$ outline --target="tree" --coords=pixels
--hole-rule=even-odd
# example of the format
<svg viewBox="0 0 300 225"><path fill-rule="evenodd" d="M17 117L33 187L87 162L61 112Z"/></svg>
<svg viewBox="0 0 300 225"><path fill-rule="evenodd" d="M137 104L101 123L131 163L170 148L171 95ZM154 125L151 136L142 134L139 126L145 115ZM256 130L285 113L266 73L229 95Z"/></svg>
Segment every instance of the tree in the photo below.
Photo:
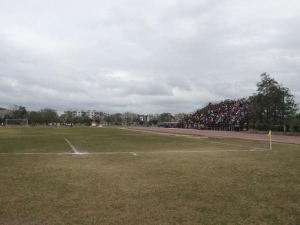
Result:
<svg viewBox="0 0 300 225"><path fill-rule="evenodd" d="M27 113L26 108L27 107L15 105L11 107L10 108L11 112L12 110L12 117L15 119L24 119Z"/></svg>
<svg viewBox="0 0 300 225"><path fill-rule="evenodd" d="M43 109L41 109L40 112L42 118L42 122L45 123L57 122L59 119L59 118L55 110L47 108Z"/></svg>
<svg viewBox="0 0 300 225"><path fill-rule="evenodd" d="M67 111L66 113L61 116L61 118L64 123L69 123L67 124L72 123L74 122L74 119L71 111Z"/></svg>
<svg viewBox="0 0 300 225"><path fill-rule="evenodd" d="M122 116L121 118L122 114L121 113L117 113L113 115L114 124L117 125L121 125L122 123Z"/></svg>
<svg viewBox="0 0 300 225"><path fill-rule="evenodd" d="M73 120L74 124L81 124L89 126L91 125L91 119L86 115L82 116L79 116L74 118Z"/></svg>
<svg viewBox="0 0 300 225"><path fill-rule="evenodd" d="M73 119L74 124L82 124L83 122L82 121L82 117L81 116L78 116L74 117L74 121Z"/></svg>
<svg viewBox="0 0 300 225"><path fill-rule="evenodd" d="M292 124L293 126L292 125L292 130L295 132L300 132L300 113L298 113L293 119Z"/></svg>
<svg viewBox="0 0 300 225"><path fill-rule="evenodd" d="M151 119L149 122L150 125L155 125L156 126L158 122L158 120L156 119Z"/></svg>
<svg viewBox="0 0 300 225"><path fill-rule="evenodd" d="M122 120L121 115L120 113L118 113L114 114L108 115L104 117L105 122L110 123L108 124L120 125L122 124Z"/></svg>
<svg viewBox="0 0 300 225"><path fill-rule="evenodd" d="M162 113L158 119L159 122L172 122L174 120L174 116L170 113Z"/></svg>
<svg viewBox="0 0 300 225"><path fill-rule="evenodd" d="M91 125L91 120L87 115L83 115L85 116L82 116L82 123L88 126Z"/></svg>
<svg viewBox="0 0 300 225"><path fill-rule="evenodd" d="M133 118L133 121L131 121L135 124L140 124L141 120L140 121L140 117L137 117Z"/></svg>
<svg viewBox="0 0 300 225"><path fill-rule="evenodd" d="M285 130L285 125L294 117L297 110L297 105L294 100L294 96L291 94L289 89L281 85L268 74L264 72L261 76L261 81L257 83L257 93L255 93L250 97L252 104L249 118L252 123L256 125L256 128L262 130L267 130L269 129L281 131Z"/></svg>
<svg viewBox="0 0 300 225"><path fill-rule="evenodd" d="M42 117L40 112L32 111L31 111L27 113L27 118L29 122L30 123L42 123Z"/></svg>

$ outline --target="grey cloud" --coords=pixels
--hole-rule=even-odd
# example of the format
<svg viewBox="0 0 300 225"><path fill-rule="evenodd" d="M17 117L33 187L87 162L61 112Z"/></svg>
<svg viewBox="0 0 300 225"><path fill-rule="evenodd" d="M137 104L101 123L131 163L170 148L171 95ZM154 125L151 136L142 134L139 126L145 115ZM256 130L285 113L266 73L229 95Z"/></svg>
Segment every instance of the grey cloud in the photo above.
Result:
<svg viewBox="0 0 300 225"><path fill-rule="evenodd" d="M109 112L133 109L138 113L173 112L190 112L212 101L249 96L254 92L261 73L267 72L285 86L289 87L299 101L299 58L299 18L300 5L298 1L287 2L280 0L275 3L254 1L250 2L243 2L236 0L216 1L137 1L133 0L123 1L62 1L55 0L35 2L0 2L0 104L10 105L21 103L31 109L50 107L62 110L72 108L97 109Z"/></svg>

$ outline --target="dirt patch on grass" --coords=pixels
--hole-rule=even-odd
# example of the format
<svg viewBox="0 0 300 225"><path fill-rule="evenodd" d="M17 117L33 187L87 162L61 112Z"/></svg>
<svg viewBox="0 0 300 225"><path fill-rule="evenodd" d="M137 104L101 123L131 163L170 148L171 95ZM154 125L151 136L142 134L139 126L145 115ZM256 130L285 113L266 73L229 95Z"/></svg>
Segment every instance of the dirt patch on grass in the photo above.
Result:
<svg viewBox="0 0 300 225"><path fill-rule="evenodd" d="M206 139L209 137L205 136L201 136L191 135L181 134L177 134L165 132L150 131L148 130L141 130L129 129L125 128L121 128L119 129L128 130L141 132L155 134L170 136L182 137L189 138L202 139Z"/></svg>

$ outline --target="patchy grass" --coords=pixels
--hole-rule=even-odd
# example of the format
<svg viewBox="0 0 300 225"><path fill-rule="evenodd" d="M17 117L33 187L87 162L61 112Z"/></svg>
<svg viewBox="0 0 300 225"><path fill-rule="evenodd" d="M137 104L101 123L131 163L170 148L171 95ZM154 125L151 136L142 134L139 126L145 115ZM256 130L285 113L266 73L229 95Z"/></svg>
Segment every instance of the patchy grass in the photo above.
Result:
<svg viewBox="0 0 300 225"><path fill-rule="evenodd" d="M137 156L128 154L80 155L24 155L0 154L0 224L134 224L300 224L300 162L300 146L274 143L272 151L246 151L254 147L267 148L269 143L263 142L213 138L192 138L141 133L113 128L50 128L46 127L24 128L0 128L0 153L15 152L73 152L64 139L66 137L78 151L99 152L138 152Z"/></svg>

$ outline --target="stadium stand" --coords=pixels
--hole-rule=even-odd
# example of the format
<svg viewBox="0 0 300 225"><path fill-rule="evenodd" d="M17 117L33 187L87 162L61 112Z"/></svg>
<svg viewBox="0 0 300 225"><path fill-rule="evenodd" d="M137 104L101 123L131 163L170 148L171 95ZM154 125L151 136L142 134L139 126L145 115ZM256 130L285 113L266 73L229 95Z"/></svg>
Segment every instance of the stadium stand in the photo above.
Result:
<svg viewBox="0 0 300 225"><path fill-rule="evenodd" d="M197 110L196 112L187 116L179 123L179 127L183 128L192 129L222 130L230 130L239 131L245 129L249 130L248 114L250 107L250 100L245 98L235 100L231 100L227 99L218 103L210 103L202 109Z"/></svg>

